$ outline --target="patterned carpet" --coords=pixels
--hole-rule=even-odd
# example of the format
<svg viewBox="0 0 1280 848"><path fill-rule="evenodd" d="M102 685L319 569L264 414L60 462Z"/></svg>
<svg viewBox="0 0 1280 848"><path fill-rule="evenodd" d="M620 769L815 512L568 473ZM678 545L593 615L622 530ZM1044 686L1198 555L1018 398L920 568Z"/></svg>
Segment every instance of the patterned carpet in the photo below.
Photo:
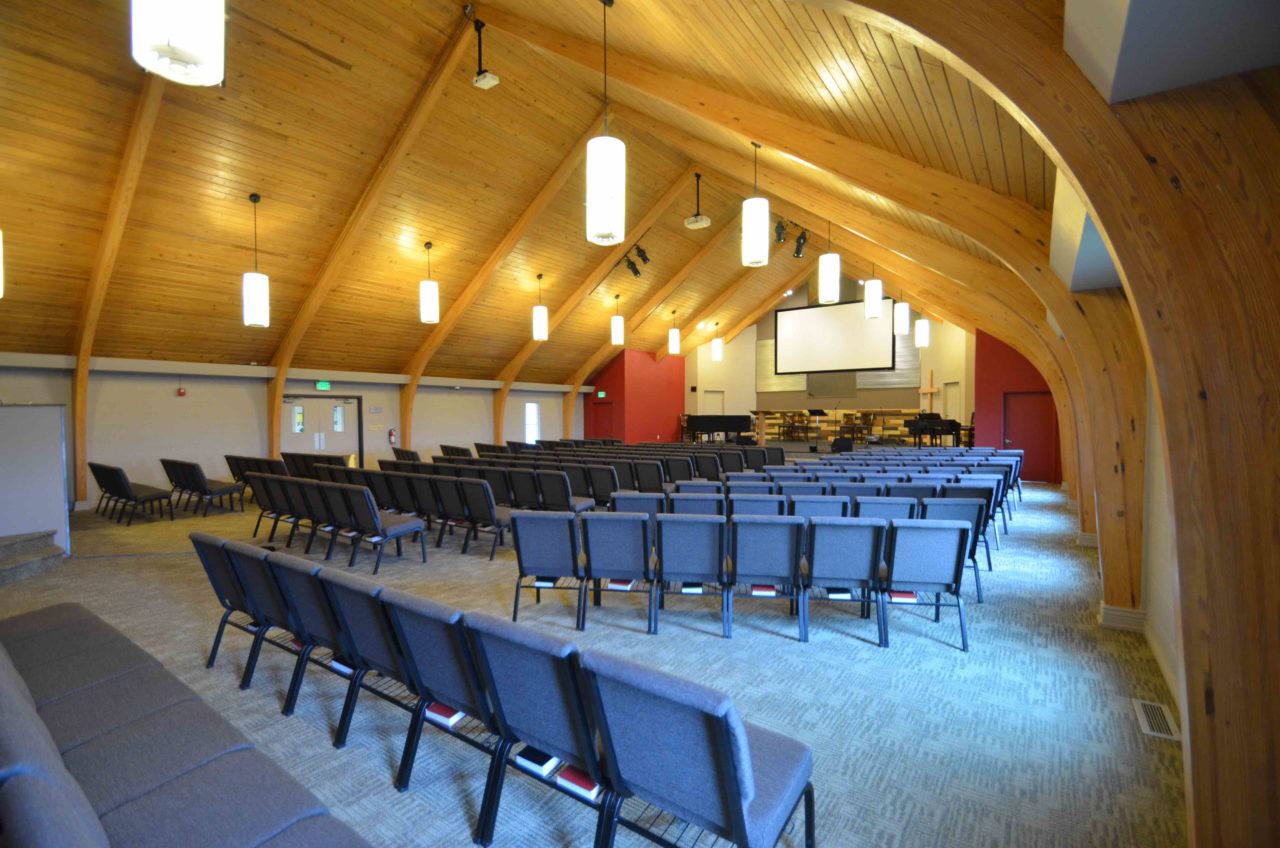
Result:
<svg viewBox="0 0 1280 848"><path fill-rule="evenodd" d="M801 739L814 749L820 846L1183 846L1185 831L1180 746L1140 734L1128 699L1135 697L1173 703L1152 655L1139 635L1103 630L1096 624L1099 590L1091 552L1075 547L1071 508L1057 489L1031 485L984 585L986 604L969 603L972 652L962 654L954 612L938 624L910 607L891 610L892 648L876 648L874 622L853 616L850 605L814 607L810 643L802 645L781 601L738 600L733 640L720 639L717 599L670 599L658 636L646 636L642 599L607 595L604 607L590 610L586 633L574 633L569 593L545 593L542 605L524 602L521 620L536 628L712 684L732 693L744 717ZM487 761L470 747L426 729L410 791L400 795L391 785L407 722L406 713L369 695L362 698L346 749L330 747L343 693L342 680L311 671L294 717L279 714L293 658L266 649L251 691L236 688L249 639L230 629L215 669L203 668L220 610L185 536L194 529L247 540L256 512L247 513L181 516L175 523L144 518L124 529L86 512L73 517L74 557L46 574L0 589L0 616L67 600L82 602L149 650L370 841L381 846L467 846L480 801ZM509 614L515 567L509 548L488 563L486 543L461 556L448 538L425 567L412 555L384 560L383 582L471 610ZM580 804L514 775L506 783L495 845L581 846L591 844L594 821ZM355 570L370 573L373 557L362 555ZM624 831L618 845L648 844Z"/></svg>

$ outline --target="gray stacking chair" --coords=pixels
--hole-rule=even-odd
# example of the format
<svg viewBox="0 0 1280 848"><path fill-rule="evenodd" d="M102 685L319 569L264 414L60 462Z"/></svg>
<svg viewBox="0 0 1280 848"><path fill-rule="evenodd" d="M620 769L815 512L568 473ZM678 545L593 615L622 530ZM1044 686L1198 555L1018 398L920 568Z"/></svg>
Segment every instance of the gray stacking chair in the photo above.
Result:
<svg viewBox="0 0 1280 848"><path fill-rule="evenodd" d="M741 481L731 481L727 483L727 490L730 495L743 494L772 495L777 493L777 484L767 481L751 481L743 480Z"/></svg>
<svg viewBox="0 0 1280 848"><path fill-rule="evenodd" d="M343 657L351 663L348 687L333 743L335 748L342 748L346 742L362 682L370 670L398 681L400 674L396 644L379 600L383 587L374 581L353 576L334 569L324 569L316 576L329 602L339 629Z"/></svg>
<svg viewBox="0 0 1280 848"><path fill-rule="evenodd" d="M725 497L718 494L708 494L676 492L668 496L670 507L670 512L678 514L723 515L725 511Z"/></svg>
<svg viewBox="0 0 1280 848"><path fill-rule="evenodd" d="M880 587L879 576L888 521L876 518L850 518L817 516L810 518L806 543L809 572L800 592L799 611L801 622L801 641L808 642L809 604L813 587L821 589L826 593L826 600L843 600L837 595L847 595L847 600L860 602L862 617L869 617L871 598L875 596L878 612L880 608L878 598ZM878 642L883 648L885 644L883 616L877 614Z"/></svg>
<svg viewBox="0 0 1280 848"><path fill-rule="evenodd" d="M498 545L504 543L505 535L511 524L511 509L495 505L493 493L485 480L464 478L458 481L458 488L466 506L469 525L467 535L477 539L479 533L482 529L493 534L494 538L491 548L489 561L494 559ZM463 553L467 551L467 544L464 540Z"/></svg>
<svg viewBox="0 0 1280 848"><path fill-rule="evenodd" d="M732 635L729 620L729 595L733 589L725 571L725 517L721 515L662 514L657 516L657 550L659 566L659 579L664 585L659 587L659 610L663 607L666 583L675 582L714 586L721 594L722 633L726 639ZM654 633L658 628L658 610L654 610Z"/></svg>
<svg viewBox="0 0 1280 848"><path fill-rule="evenodd" d="M542 589L549 588L577 591L575 626L580 630L584 627L586 585L579 559L579 545L575 513L567 511L518 511L511 513L513 538L517 556L518 572L514 595L512 622L518 620L521 589L534 589L535 603L539 603ZM567 585L558 585L562 580L568 580ZM542 586L536 584L546 582L553 585Z"/></svg>
<svg viewBox="0 0 1280 848"><path fill-rule="evenodd" d="M234 612L252 615L239 581L223 547L224 541L218 537L196 532L189 536L217 598L224 611L221 617L206 664L206 668L213 668L225 628ZM241 626L246 633L253 635L255 631Z"/></svg>
<svg viewBox="0 0 1280 848"><path fill-rule="evenodd" d="M587 470L591 485L591 491L597 507L606 508L610 505L613 493L621 489L618 475L614 467L610 465L593 464L588 466Z"/></svg>
<svg viewBox="0 0 1280 848"><path fill-rule="evenodd" d="M777 484L779 493L787 496L798 495L825 495L832 494L828 484L819 482L795 481L784 481Z"/></svg>
<svg viewBox="0 0 1280 848"><path fill-rule="evenodd" d="M801 516L738 515L729 523L730 543L731 580L736 586L745 587L754 594L757 585L781 588L783 597L793 600L801 584L800 564L802 539L807 521ZM733 608L733 597L730 593L727 605L727 635L731 635Z"/></svg>
<svg viewBox="0 0 1280 848"><path fill-rule="evenodd" d="M719 459L721 467L724 473L743 472L746 467L743 452L735 450L722 450L719 454Z"/></svg>
<svg viewBox="0 0 1280 848"><path fill-rule="evenodd" d="M657 594L657 583L652 565L651 521L648 514L641 512L593 512L582 515L582 539L585 556L585 579L593 585L596 605L601 603L601 582L614 580L647 583L648 611L647 632L653 633ZM586 606L584 606L582 623L585 630Z"/></svg>
<svg viewBox="0 0 1280 848"><path fill-rule="evenodd" d="M719 458L715 453L694 453L692 457L697 476L709 481L719 481L721 477L721 466Z"/></svg>
<svg viewBox="0 0 1280 848"><path fill-rule="evenodd" d="M667 478L670 483L677 483L681 481L692 480L695 476L693 459L688 456L668 456L663 458L662 462L665 469Z"/></svg>
<svg viewBox="0 0 1280 848"><path fill-rule="evenodd" d="M580 512L593 509L595 505L594 499L589 497L580 497L573 494L568 475L563 471L540 469L536 472L539 489L541 493L543 508L548 510Z"/></svg>
<svg viewBox="0 0 1280 848"><path fill-rule="evenodd" d="M744 461L747 467L753 471L758 472L763 472L764 466L770 462L765 448L759 447L744 446L742 450Z"/></svg>
<svg viewBox="0 0 1280 848"><path fill-rule="evenodd" d="M661 462L654 460L635 460L632 464L634 470L636 487L640 492L659 493L666 493L666 476Z"/></svg>
<svg viewBox="0 0 1280 848"><path fill-rule="evenodd" d="M967 553L967 559L973 569L976 594L979 603L983 603L983 593L979 566L976 556L978 543L980 539L986 548L988 570L991 570L990 561L990 549L982 530L986 516L986 502L979 498L970 499L956 498L930 498L922 501L923 508L922 519L962 520L970 522L971 532Z"/></svg>
<svg viewBox="0 0 1280 848"><path fill-rule="evenodd" d="M744 848L772 848L803 800L805 847L815 847L815 817L811 751L805 745L778 733L743 721L728 695L683 679L603 653L587 650L580 659L583 689L603 750L602 763L615 794L595 843L606 848L613 845L618 823L634 827L617 816L625 798L634 796Z"/></svg>
<svg viewBox="0 0 1280 848"><path fill-rule="evenodd" d="M854 514L858 517L863 517L891 519L914 519L918 513L919 502L914 498L868 497L856 497L854 501Z"/></svg>
<svg viewBox="0 0 1280 848"><path fill-rule="evenodd" d="M338 624L317 575L322 570L315 563L275 551L267 556L266 565L291 615L291 629L301 646L281 713L288 716L293 714L310 658L316 648L326 648L336 657L342 657L342 647ZM348 677L330 665L329 670L344 678Z"/></svg>
<svg viewBox="0 0 1280 848"><path fill-rule="evenodd" d="M631 459L608 459L607 464L613 468L617 477L617 488L623 490L633 490L638 488L635 473Z"/></svg>
<svg viewBox="0 0 1280 848"><path fill-rule="evenodd" d="M360 535L352 538L352 554L347 567L353 566L359 551L359 542L364 541L370 543L376 553L373 575L378 573L386 542L395 540L397 557L403 556L403 537L417 534L419 539L422 562L427 563L425 525L421 518L380 512L377 507L370 489L362 486L341 485L355 521L354 527Z"/></svg>
<svg viewBox="0 0 1280 848"><path fill-rule="evenodd" d="M241 690L250 688L259 655L269 630L275 628L291 632L291 623L288 610L273 579L267 571L265 559L268 552L261 548L237 542L226 542L223 549L242 590L249 612L257 627L242 676L240 686Z"/></svg>
<svg viewBox="0 0 1280 848"><path fill-rule="evenodd" d="M921 500L936 497L938 490L938 485L928 482L920 482L913 478L913 482L907 483L891 483L886 488L886 495L892 497L906 497Z"/></svg>
<svg viewBox="0 0 1280 848"><path fill-rule="evenodd" d="M464 624L470 637L480 678L488 697L500 741L494 750L474 841L483 846L492 842L509 756L517 743L527 744L587 773L598 784L606 783L599 767L595 738L586 715L581 689L576 648L571 644L484 614L466 614ZM597 834L603 826L606 810L613 810L613 792L606 787L593 807L598 810Z"/></svg>
<svg viewBox="0 0 1280 848"><path fill-rule="evenodd" d="M399 647L403 682L419 698L414 708L395 782L396 789L403 792L408 788L427 709L436 701L478 720L491 732L496 732L476 670L470 646L463 628L461 611L413 594L386 587L379 597ZM452 735L486 751L482 744L467 734L446 730Z"/></svg>
<svg viewBox="0 0 1280 848"><path fill-rule="evenodd" d="M874 497L883 495L884 486L877 483L853 482L837 482L832 485L832 491L834 495L854 499L858 497Z"/></svg>
<svg viewBox="0 0 1280 848"><path fill-rule="evenodd" d="M724 476L724 483L731 485L737 482L766 482L769 478L764 472L754 471L743 471L739 472L727 472Z"/></svg>
<svg viewBox="0 0 1280 848"><path fill-rule="evenodd" d="M793 495L788 498L788 514L795 516L808 517L818 516L841 517L848 517L851 513L851 503L848 498L830 495Z"/></svg>
<svg viewBox="0 0 1280 848"><path fill-rule="evenodd" d="M564 463L559 467L567 476L572 497L582 500L594 500L591 491L590 477L586 466L575 463Z"/></svg>
<svg viewBox="0 0 1280 848"><path fill-rule="evenodd" d="M481 478L488 483L496 505L510 507L515 506L507 469L496 466L487 466L480 469Z"/></svg>
<svg viewBox="0 0 1280 848"><path fill-rule="evenodd" d="M943 498L982 499L987 505L985 517L986 521L982 529L982 533L985 542L987 529L991 529L994 533L997 551L1001 548L999 524L995 520L995 514L998 508L999 479L994 477L976 477L972 475L966 475L959 478L960 482L956 484L945 484L940 493Z"/></svg>
<svg viewBox="0 0 1280 848"><path fill-rule="evenodd" d="M668 511L668 503L667 496L661 493L628 491L619 491L614 493L611 506L612 510L618 512L641 512L649 515L650 533L650 540L656 539L656 531L655 516Z"/></svg>
<svg viewBox="0 0 1280 848"><path fill-rule="evenodd" d="M675 492L681 494L711 494L722 495L724 487L723 483L701 480L683 481L675 483Z"/></svg>
<svg viewBox="0 0 1280 848"><path fill-rule="evenodd" d="M454 526L463 525L469 526L470 518L460 485L461 478L437 476L432 479L432 485L440 512L440 527L437 534L436 547L441 547L446 530ZM462 552L466 552L471 536L469 531L464 534Z"/></svg>
<svg viewBox="0 0 1280 848"><path fill-rule="evenodd" d="M727 499L729 517L737 515L786 515L787 500L785 496L770 494L743 494L731 493Z"/></svg>
<svg viewBox="0 0 1280 848"><path fill-rule="evenodd" d="M525 510L537 510L543 508L536 472L529 468L513 468L508 469L508 475L511 487L514 507Z"/></svg>
<svg viewBox="0 0 1280 848"><path fill-rule="evenodd" d="M886 573L879 599L884 645L888 644L887 593L933 593L934 621L940 621L941 606L956 606L959 616L963 651L968 651L968 633L964 604L960 591L968 547L968 536L972 531L968 521L934 520L891 520L886 545ZM941 594L952 595L954 603L942 604Z"/></svg>

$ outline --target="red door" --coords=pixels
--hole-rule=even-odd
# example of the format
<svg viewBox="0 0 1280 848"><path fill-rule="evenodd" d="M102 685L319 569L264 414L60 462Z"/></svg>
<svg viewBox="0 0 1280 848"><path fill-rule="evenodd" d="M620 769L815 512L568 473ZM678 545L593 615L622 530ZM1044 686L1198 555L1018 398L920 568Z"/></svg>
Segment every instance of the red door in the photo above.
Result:
<svg viewBox="0 0 1280 848"><path fill-rule="evenodd" d="M584 437L589 438L621 438L613 433L613 401L602 401L594 399L587 406L588 419L584 424Z"/></svg>
<svg viewBox="0 0 1280 848"><path fill-rule="evenodd" d="M1009 449L1022 449L1024 453L1021 477L1026 480L1061 483L1059 439L1055 407L1050 392L1020 392L1004 394L1004 422L1003 447Z"/></svg>

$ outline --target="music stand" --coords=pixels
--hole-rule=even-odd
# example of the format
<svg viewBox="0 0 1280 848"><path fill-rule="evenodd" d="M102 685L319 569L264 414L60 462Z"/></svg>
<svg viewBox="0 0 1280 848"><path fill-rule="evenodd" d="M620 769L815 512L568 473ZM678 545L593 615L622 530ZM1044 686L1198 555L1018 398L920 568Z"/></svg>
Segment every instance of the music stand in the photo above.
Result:
<svg viewBox="0 0 1280 848"><path fill-rule="evenodd" d="M819 449L821 417L825 414L825 410L821 409L809 409L807 412L809 416L815 419L815 435L814 444L808 448L810 452L817 453Z"/></svg>

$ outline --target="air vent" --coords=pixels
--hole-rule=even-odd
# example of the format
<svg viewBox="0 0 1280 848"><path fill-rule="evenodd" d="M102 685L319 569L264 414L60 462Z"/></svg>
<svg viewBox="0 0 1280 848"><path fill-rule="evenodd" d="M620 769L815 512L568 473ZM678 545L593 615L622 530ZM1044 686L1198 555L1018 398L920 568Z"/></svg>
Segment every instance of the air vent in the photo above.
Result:
<svg viewBox="0 0 1280 848"><path fill-rule="evenodd" d="M1181 737L1178 726L1170 710L1162 704L1138 699L1132 699L1133 706L1142 732L1147 735L1179 742Z"/></svg>

